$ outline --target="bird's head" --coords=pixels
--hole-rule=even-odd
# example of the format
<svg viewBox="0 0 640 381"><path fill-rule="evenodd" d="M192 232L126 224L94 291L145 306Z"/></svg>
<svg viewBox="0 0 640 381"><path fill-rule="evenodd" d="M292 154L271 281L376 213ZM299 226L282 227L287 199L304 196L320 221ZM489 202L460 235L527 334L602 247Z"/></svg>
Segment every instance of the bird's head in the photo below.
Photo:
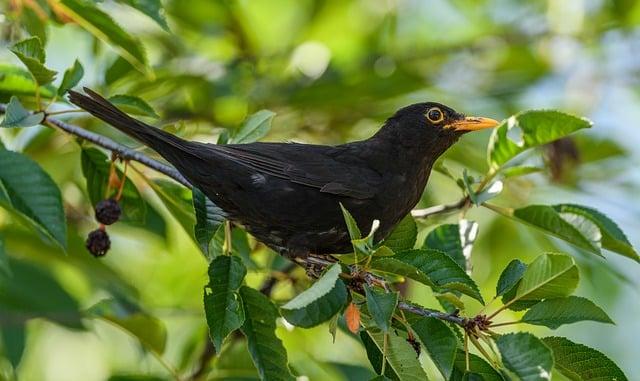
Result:
<svg viewBox="0 0 640 381"><path fill-rule="evenodd" d="M492 128L499 124L496 120L480 117L468 117L442 104L434 102L426 102L411 105L398 110L385 124L376 136L381 138L406 147L415 147L419 149L429 148L438 150L438 154L443 152L457 141L459 137L468 132Z"/></svg>

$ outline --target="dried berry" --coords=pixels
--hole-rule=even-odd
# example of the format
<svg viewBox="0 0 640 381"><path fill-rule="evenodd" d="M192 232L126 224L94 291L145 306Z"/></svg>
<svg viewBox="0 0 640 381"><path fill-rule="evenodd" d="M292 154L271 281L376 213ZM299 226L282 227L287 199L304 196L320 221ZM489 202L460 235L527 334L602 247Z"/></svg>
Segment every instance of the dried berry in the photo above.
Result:
<svg viewBox="0 0 640 381"><path fill-rule="evenodd" d="M118 221L121 215L121 209L117 201L113 199L106 199L99 202L95 207L95 214L97 221L101 223L106 225L110 225Z"/></svg>
<svg viewBox="0 0 640 381"><path fill-rule="evenodd" d="M89 233L86 242L86 247L91 254L96 257L100 257L105 255L110 248L111 243L108 235L106 231L102 229L98 229Z"/></svg>

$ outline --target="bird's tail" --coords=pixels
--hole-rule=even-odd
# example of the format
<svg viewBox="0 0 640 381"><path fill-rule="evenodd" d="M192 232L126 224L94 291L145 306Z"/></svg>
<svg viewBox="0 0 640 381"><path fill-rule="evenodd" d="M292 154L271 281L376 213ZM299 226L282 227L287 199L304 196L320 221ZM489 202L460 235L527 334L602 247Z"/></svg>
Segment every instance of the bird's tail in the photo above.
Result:
<svg viewBox="0 0 640 381"><path fill-rule="evenodd" d="M133 118L128 115L119 109L109 101L92 90L85 87L84 90L87 96L74 91L69 91L69 98L70 102L85 110L91 114L116 128L122 132L136 139L154 150L175 166L182 172L183 166L188 163L189 158L197 157L194 152L194 143L185 140Z"/></svg>

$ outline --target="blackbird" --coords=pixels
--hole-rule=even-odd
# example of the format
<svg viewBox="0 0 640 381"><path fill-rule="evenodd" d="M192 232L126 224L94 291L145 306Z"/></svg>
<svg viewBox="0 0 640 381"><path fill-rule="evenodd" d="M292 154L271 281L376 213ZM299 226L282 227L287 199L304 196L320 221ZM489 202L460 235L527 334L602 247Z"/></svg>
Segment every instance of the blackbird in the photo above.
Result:
<svg viewBox="0 0 640 381"><path fill-rule="evenodd" d="M433 163L466 132L495 127L499 122L489 118L467 117L444 105L434 102L418 103L402 108L386 121L380 130L368 139L334 146L288 143L263 143L216 145L185 140L129 116L94 91L85 88L85 95L70 90L70 101L100 119L155 150L196 187L226 212L229 220L243 227L258 239L283 255L293 258L316 254L337 254L351 252L351 244L339 203L351 213L365 235L375 219L381 221L374 240L379 241L387 237L394 227L418 202L425 188Z"/></svg>

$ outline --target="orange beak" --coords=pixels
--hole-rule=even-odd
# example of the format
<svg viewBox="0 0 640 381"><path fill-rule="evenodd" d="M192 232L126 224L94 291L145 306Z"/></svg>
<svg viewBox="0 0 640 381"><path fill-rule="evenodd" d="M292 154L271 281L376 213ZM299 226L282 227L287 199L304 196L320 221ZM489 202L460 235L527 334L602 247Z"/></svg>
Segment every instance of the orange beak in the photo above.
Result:
<svg viewBox="0 0 640 381"><path fill-rule="evenodd" d="M445 128L453 128L457 131L475 131L490 128L496 127L500 123L495 120L490 118L478 117L465 117L464 119L451 123L445 126Z"/></svg>

